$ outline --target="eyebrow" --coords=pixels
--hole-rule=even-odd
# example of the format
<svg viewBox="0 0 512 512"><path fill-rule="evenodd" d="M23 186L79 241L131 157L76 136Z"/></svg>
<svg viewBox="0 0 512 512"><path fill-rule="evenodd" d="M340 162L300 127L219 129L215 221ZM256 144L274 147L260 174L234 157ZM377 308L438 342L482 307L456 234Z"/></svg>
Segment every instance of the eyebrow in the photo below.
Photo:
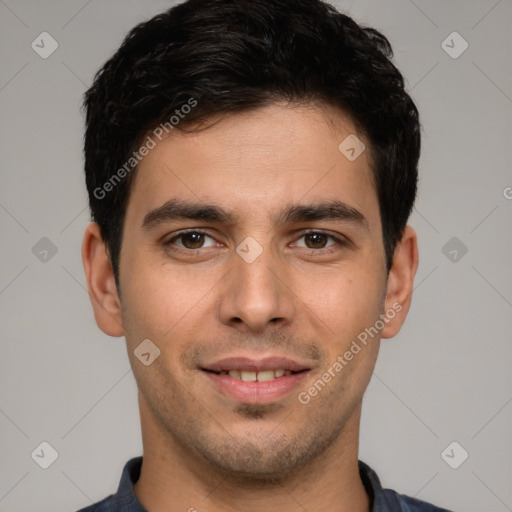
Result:
<svg viewBox="0 0 512 512"><path fill-rule="evenodd" d="M143 230L150 230L159 225L176 220L197 220L220 223L230 225L236 224L240 217L234 213L214 204L194 203L176 199L172 199L152 210L145 215L142 225ZM364 215L356 209L339 200L308 204L290 204L273 220L277 223L281 224L325 220L333 220L352 223L365 229L369 229L368 221Z"/></svg>

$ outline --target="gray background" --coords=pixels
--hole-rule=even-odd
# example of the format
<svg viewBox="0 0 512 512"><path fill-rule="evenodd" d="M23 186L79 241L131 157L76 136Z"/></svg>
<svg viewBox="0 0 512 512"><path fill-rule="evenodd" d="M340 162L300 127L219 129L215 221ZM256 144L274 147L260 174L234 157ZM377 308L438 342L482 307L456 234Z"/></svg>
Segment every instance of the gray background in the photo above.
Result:
<svg viewBox="0 0 512 512"><path fill-rule="evenodd" d="M365 399L362 422L360 457L378 471L384 485L461 512L512 511L512 234L512 159L512 1L506 0L456 1L426 0L338 1L336 5L364 23L384 31L394 47L396 60L421 111L424 136L419 197L411 222L419 235L421 257L412 309L405 327L395 339L383 341L380 358ZM82 166L83 119L79 109L83 94L98 67L114 52L131 26L169 7L172 1L94 0L55 1L0 0L0 135L1 145L0 226L2 234L0 274L1 349L0 356L0 508L1 512L72 511L115 492L125 460L142 453L136 391L123 338L108 338L96 327L86 289L80 253L83 231L89 220ZM51 56L43 60L30 45L45 30L60 44ZM30 455L46 440L59 454L49 469L42 469ZM455 30L470 44L458 58L450 57L440 44ZM458 469L452 469L440 455L453 440L463 446L448 451L450 463L460 463L463 448L470 456ZM451 38L445 43L458 53L463 41ZM47 236L58 252L42 253L48 246ZM459 239L443 249L452 236Z"/></svg>

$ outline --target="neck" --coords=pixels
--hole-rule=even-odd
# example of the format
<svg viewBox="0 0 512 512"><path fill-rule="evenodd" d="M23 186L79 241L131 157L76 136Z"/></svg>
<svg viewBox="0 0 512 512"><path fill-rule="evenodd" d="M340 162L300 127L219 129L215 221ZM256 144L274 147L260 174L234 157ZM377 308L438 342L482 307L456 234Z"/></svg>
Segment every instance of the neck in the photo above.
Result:
<svg viewBox="0 0 512 512"><path fill-rule="evenodd" d="M341 434L329 449L306 467L285 479L272 483L259 483L237 480L221 474L205 462L196 458L172 439L158 424L144 400L139 397L143 444L143 462L140 476L134 487L137 498L146 509L151 511L228 512L263 512L277 510L288 512L305 509L310 512L326 510L338 512L370 512L370 501L359 475L358 464L358 437L361 406L347 422Z"/></svg>

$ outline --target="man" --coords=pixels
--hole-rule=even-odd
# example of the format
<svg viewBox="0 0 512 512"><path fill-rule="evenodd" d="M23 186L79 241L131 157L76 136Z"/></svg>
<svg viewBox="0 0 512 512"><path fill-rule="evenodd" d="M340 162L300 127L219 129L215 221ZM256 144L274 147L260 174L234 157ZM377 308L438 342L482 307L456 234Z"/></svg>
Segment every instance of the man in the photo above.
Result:
<svg viewBox="0 0 512 512"><path fill-rule="evenodd" d="M103 66L86 96L85 170L93 221L84 235L82 255L96 322L108 336L125 336L132 369L138 386L144 455L126 462L118 492L84 511L334 511L338 512L441 511L436 507L382 488L376 474L358 458L358 437L362 398L372 374L381 338L391 338L400 330L409 308L418 258L416 235L406 224L415 199L420 141L418 111L404 90L402 76L389 59L392 48L378 31L362 27L321 0L190 0L134 28L115 55Z"/></svg>

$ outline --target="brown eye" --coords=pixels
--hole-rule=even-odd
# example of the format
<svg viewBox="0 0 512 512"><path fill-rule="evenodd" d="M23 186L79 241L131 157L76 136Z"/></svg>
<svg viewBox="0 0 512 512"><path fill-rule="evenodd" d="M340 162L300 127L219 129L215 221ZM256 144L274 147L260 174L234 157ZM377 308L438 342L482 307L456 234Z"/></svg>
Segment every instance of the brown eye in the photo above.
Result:
<svg viewBox="0 0 512 512"><path fill-rule="evenodd" d="M183 246L188 249L196 249L201 248L204 243L204 239L205 235L201 233L194 232L188 233L180 235L182 242Z"/></svg>
<svg viewBox="0 0 512 512"><path fill-rule="evenodd" d="M303 236L306 242L306 247L313 249L321 249L325 247L329 238L333 238L328 235L321 233L310 233Z"/></svg>
<svg viewBox="0 0 512 512"><path fill-rule="evenodd" d="M207 247L211 247L215 246L215 240L210 236L203 232L199 231L191 231L187 232L183 232L177 235L164 244L167 246L171 246L175 245L178 249L193 250L201 249ZM209 239L212 240L208 243L205 239Z"/></svg>
<svg viewBox="0 0 512 512"><path fill-rule="evenodd" d="M299 237L298 241L293 244L294 246L313 251L317 251L319 252L323 249L328 249L334 246L343 246L343 240L327 233L318 231L310 231L304 233Z"/></svg>

